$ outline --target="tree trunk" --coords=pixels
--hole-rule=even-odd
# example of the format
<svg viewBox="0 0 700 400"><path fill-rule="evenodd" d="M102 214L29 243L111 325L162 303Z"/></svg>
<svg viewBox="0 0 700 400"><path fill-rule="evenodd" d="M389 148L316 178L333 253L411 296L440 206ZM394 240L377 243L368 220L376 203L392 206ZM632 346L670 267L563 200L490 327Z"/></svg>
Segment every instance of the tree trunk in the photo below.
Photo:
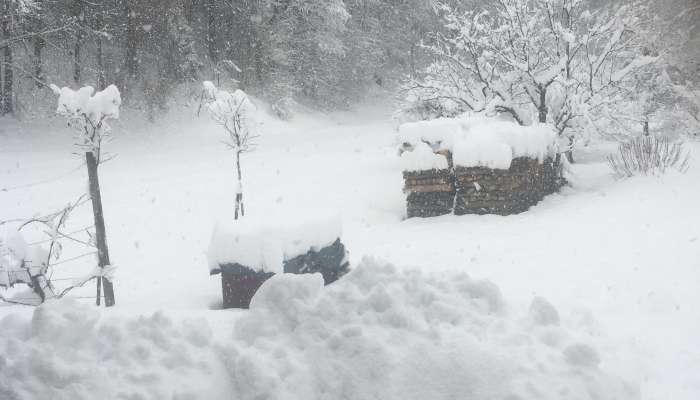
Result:
<svg viewBox="0 0 700 400"><path fill-rule="evenodd" d="M101 31L104 27L102 15L99 10L96 23L96 28L98 31L96 42L96 47L97 79L97 90L100 91L105 89L106 85L106 80L105 75L103 55L102 36Z"/></svg>
<svg viewBox="0 0 700 400"><path fill-rule="evenodd" d="M409 58L410 68L410 77L414 79L417 75L416 70L416 60L415 53L416 45L412 43L410 46Z"/></svg>
<svg viewBox="0 0 700 400"><path fill-rule="evenodd" d="M568 162L571 164L575 163L574 162L573 153L573 147L574 139L571 137L569 137L569 148L566 152L565 154Z"/></svg>
<svg viewBox="0 0 700 400"><path fill-rule="evenodd" d="M98 175L98 161L95 155L91 150L86 153L86 162L88 171L89 183L89 191L92 203L95 226L96 242L98 253L98 264L101 269L110 265L108 249L106 239L106 232L103 213ZM100 305L100 291L99 286L101 282L103 288L106 308L115 305L113 283L104 276L97 280L98 289L97 290L98 296L95 304Z"/></svg>
<svg viewBox="0 0 700 400"><path fill-rule="evenodd" d="M34 69L35 81L36 87L40 88L44 86L45 79L43 74L42 51L46 44L45 40L40 36L35 37L33 42L34 58Z"/></svg>
<svg viewBox="0 0 700 400"><path fill-rule="evenodd" d="M239 209L240 211L240 216L243 217L244 215L244 209L242 187L242 180L241 163L240 158L241 152L236 150L236 159L237 177L237 181L235 203L235 211L234 218L236 221L239 217Z"/></svg>
<svg viewBox="0 0 700 400"><path fill-rule="evenodd" d="M101 37L98 37L97 42L97 50L96 54L97 62L97 90L100 91L106 89L106 82L104 66L103 59L103 54L102 41Z"/></svg>
<svg viewBox="0 0 700 400"><path fill-rule="evenodd" d="M135 80L138 72L137 45L137 36L136 17L129 3L130 0L125 0L126 22L126 41L125 45L126 49L126 69L128 78L127 83L134 83L131 81Z"/></svg>
<svg viewBox="0 0 700 400"><path fill-rule="evenodd" d="M14 109L13 104L13 69L12 71L13 55L11 45L7 44L4 48L3 52L4 60L4 64L2 70L4 73L2 79L2 87L0 91L0 114L8 114L12 113ZM10 30L11 6L9 0L4 0L3 14L0 21L3 39L9 39L10 35Z"/></svg>
<svg viewBox="0 0 700 400"><path fill-rule="evenodd" d="M215 64L218 60L216 45L216 30L217 30L215 14L216 12L216 5L215 0L207 0L206 8L207 14L207 35L206 39L208 50L209 56L212 63Z"/></svg>
<svg viewBox="0 0 700 400"><path fill-rule="evenodd" d="M81 82L82 67L81 64L80 57L84 35L83 29L84 17L84 9L82 0L74 0L72 4L72 15L76 18L78 22L73 54L74 58L73 63L73 78L76 85L80 86Z"/></svg>
<svg viewBox="0 0 700 400"><path fill-rule="evenodd" d="M541 123L547 123L547 115L548 111L546 101L546 97L547 89L541 87L538 89L540 98L538 108L538 121Z"/></svg>

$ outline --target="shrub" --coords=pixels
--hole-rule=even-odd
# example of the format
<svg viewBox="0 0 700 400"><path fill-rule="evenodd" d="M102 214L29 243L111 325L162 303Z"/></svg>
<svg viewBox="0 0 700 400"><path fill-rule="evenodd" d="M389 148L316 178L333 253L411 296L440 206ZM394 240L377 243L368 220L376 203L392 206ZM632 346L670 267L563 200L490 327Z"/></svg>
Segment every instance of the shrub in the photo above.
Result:
<svg viewBox="0 0 700 400"><path fill-rule="evenodd" d="M608 156L608 162L615 175L619 178L631 177L637 175L661 175L670 169L674 169L683 173L687 172L689 166L690 154L685 150L682 142L673 142L666 138L659 138L652 136L641 136L620 144L618 154L612 154Z"/></svg>

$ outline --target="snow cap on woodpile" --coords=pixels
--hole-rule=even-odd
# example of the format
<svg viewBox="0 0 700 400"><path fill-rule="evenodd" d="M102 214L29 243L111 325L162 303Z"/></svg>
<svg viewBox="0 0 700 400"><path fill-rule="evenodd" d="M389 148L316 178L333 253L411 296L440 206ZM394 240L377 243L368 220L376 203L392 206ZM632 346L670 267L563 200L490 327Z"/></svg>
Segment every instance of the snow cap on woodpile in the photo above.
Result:
<svg viewBox="0 0 700 400"><path fill-rule="evenodd" d="M237 263L257 271L282 273L284 261L306 253L310 250L317 251L334 243L341 236L342 226L339 215L329 211L315 211L308 213L274 211L261 215L248 215L244 218L217 225L214 230L208 252L209 269L211 274L220 273L220 265Z"/></svg>
<svg viewBox="0 0 700 400"><path fill-rule="evenodd" d="M451 152L455 166L470 167L486 167L496 169L508 169L514 158L527 157L539 160L555 156L557 149L556 139L557 135L552 126L545 124L535 124L528 126L522 126L513 122L477 115L454 118L440 118L433 120L408 123L399 126L399 139L403 147L412 147L414 151L402 153L402 162L404 170L410 171L432 169L439 163L425 154L426 148L435 152L443 150Z"/></svg>

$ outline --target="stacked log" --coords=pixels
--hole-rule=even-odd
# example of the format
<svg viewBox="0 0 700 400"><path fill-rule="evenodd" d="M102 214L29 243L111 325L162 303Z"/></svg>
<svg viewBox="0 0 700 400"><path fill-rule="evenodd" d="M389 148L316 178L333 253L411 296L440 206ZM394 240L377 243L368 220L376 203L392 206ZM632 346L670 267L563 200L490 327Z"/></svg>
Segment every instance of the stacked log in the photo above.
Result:
<svg viewBox="0 0 700 400"><path fill-rule="evenodd" d="M439 170L411 171L404 171L403 174L405 185L404 190L407 194L407 214L408 218L417 217L432 217L452 213L454 206L455 193L454 176L452 169L443 169Z"/></svg>
<svg viewBox="0 0 700 400"><path fill-rule="evenodd" d="M407 202L407 217L429 217L453 213L457 215L470 214L490 214L509 215L524 212L548 195L555 192L565 183L560 173L560 169L554 160L547 159L542 162L526 157L514 158L508 170L479 167L456 167L445 170L439 170L404 172L405 189L408 193Z"/></svg>

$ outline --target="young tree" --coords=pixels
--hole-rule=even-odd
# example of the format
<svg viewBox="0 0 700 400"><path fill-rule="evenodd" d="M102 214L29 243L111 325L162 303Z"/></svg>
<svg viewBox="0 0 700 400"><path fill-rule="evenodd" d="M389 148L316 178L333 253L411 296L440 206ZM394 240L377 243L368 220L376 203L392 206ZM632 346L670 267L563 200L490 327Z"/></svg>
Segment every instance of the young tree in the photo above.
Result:
<svg viewBox="0 0 700 400"><path fill-rule="evenodd" d="M232 93L218 89L211 81L204 81L203 103L213 120L224 128L229 137L229 141L224 143L235 153L236 177L237 175L234 219L244 216L245 212L243 200L242 171L241 164L241 154L252 151L255 145L254 141L256 138L254 117L255 107L243 91L237 90Z"/></svg>
<svg viewBox="0 0 700 400"><path fill-rule="evenodd" d="M103 160L102 143L108 136L111 130L108 121L119 118L119 108L121 104L121 96L116 86L110 85L104 90L96 93L92 87L87 86L75 91L67 87L60 88L52 84L51 88L58 97L57 113L65 117L69 125L78 132L78 147L85 151L85 156L89 180L89 192L92 203L95 226L95 238L98 251L98 257L99 267L103 270L111 268L108 250L98 174L98 167ZM108 307L115 305L113 285L111 279L106 275L98 277L97 288L97 305L100 305L100 284L104 290L105 304Z"/></svg>

